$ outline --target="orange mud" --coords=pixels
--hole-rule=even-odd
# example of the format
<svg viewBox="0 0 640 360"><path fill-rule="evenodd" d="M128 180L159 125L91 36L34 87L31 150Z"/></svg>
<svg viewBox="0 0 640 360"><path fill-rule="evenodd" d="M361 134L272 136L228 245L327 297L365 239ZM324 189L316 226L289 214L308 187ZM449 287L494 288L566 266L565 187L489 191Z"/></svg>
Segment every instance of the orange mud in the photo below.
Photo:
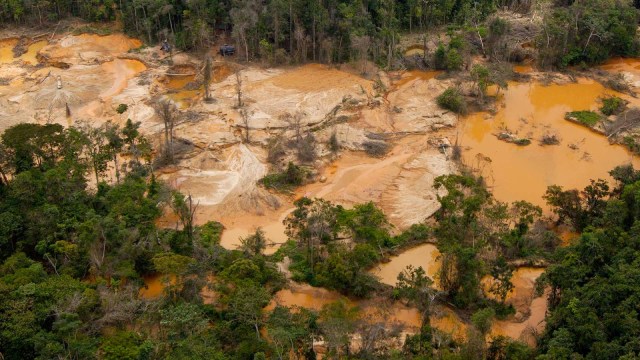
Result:
<svg viewBox="0 0 640 360"><path fill-rule="evenodd" d="M417 79L425 81L432 79L439 75L443 73L442 71L408 71L403 73L400 79L393 84L395 89L397 89L403 86L408 83Z"/></svg>
<svg viewBox="0 0 640 360"><path fill-rule="evenodd" d="M113 75L114 81L111 87L100 94L100 97L104 99L112 97L122 92L127 86L129 80L137 76L141 72L146 70L146 66L141 62L136 60L122 59L116 59L113 61L104 63L101 65L104 70Z"/></svg>
<svg viewBox="0 0 640 360"><path fill-rule="evenodd" d="M77 57L81 59L86 60L100 56L115 56L119 54L125 53L132 49L136 49L143 45L139 39L134 39L122 34L115 34L103 36L92 34L82 34L74 36L68 36L61 40L60 43L48 46L44 48L44 52L49 58L56 59L65 59Z"/></svg>
<svg viewBox="0 0 640 360"><path fill-rule="evenodd" d="M450 335L453 339L462 341L466 338L467 330L469 326L465 323L462 320L451 308L444 306L437 306L432 309L432 314L430 320L430 325L440 331Z"/></svg>
<svg viewBox="0 0 640 360"><path fill-rule="evenodd" d="M308 64L266 80L268 82L280 88L296 90L304 92L321 91L325 91L362 86L367 91L371 91L371 82L353 74L330 68L327 66L319 64ZM263 85L261 81L252 83L247 85L251 87Z"/></svg>
<svg viewBox="0 0 640 360"><path fill-rule="evenodd" d="M408 250L397 256L392 257L388 263L381 264L371 270L372 274L380 278L381 282L388 285L395 286L397 282L397 278L400 273L405 270L408 265L411 265L415 268L422 267L430 278L435 281L440 264L438 257L441 255L435 245L431 244L423 244Z"/></svg>
<svg viewBox="0 0 640 360"><path fill-rule="evenodd" d="M633 161L637 169L640 162L620 145L610 145L606 137L563 119L567 111L597 109L597 99L612 92L596 82L582 79L577 83L545 86L538 83L524 84L511 82L501 101L502 105L495 116L479 113L468 116L462 126L462 139L463 157L466 164L482 171L496 198L501 201L525 200L540 206L546 206L542 197L548 186L556 184L564 187L581 189L589 184L589 179L611 179L607 173L616 166ZM494 135L506 129L521 138L530 138L532 143L527 146L519 146L499 140ZM545 133L557 135L560 139L560 145L539 146L539 141Z"/></svg>
<svg viewBox="0 0 640 360"><path fill-rule="evenodd" d="M405 57L416 56L424 56L425 50L424 51L424 46L420 45L413 45L415 46L411 46L405 51L404 55Z"/></svg>

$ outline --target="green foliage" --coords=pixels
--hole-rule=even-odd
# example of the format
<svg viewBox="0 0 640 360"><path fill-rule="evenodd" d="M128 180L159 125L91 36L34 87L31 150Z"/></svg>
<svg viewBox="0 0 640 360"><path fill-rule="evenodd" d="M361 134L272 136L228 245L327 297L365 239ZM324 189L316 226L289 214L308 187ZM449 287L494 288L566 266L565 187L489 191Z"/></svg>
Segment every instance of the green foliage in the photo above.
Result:
<svg viewBox="0 0 640 360"><path fill-rule="evenodd" d="M301 167L290 162L289 162L286 169L284 171L270 174L261 179L260 178L260 183L267 188L285 192L291 191L297 187L303 185L306 179L307 175L306 171Z"/></svg>
<svg viewBox="0 0 640 360"><path fill-rule="evenodd" d="M121 104L123 103L119 104L117 108L116 107L116 111L118 114L122 114L128 110L128 105L126 104Z"/></svg>
<svg viewBox="0 0 640 360"><path fill-rule="evenodd" d="M153 265L157 272L164 274L168 274L181 275L187 272L190 266L194 263L194 259L190 258L190 257L177 254L169 253L161 253L156 255L152 259Z"/></svg>
<svg viewBox="0 0 640 360"><path fill-rule="evenodd" d="M611 56L634 56L638 50L636 31L638 15L631 2L613 2L605 0L572 1L566 6L560 6L553 9L544 17L543 28L537 40L537 47L539 51L540 62L543 67L553 66L563 68L581 63L592 64L604 61Z"/></svg>
<svg viewBox="0 0 640 360"><path fill-rule="evenodd" d="M445 109L453 112L459 114L465 114L467 110L467 104L465 99L461 92L457 88L453 87L448 87L443 93L438 96L436 100L439 106Z"/></svg>
<svg viewBox="0 0 640 360"><path fill-rule="evenodd" d="M491 308L485 308L475 312L471 317L471 321L475 328L483 335L488 333L491 328L492 322L495 316L495 311Z"/></svg>
<svg viewBox="0 0 640 360"><path fill-rule="evenodd" d="M515 341L503 336L499 336L492 338L487 351L487 359L504 360L531 360L534 358L535 350L523 343Z"/></svg>
<svg viewBox="0 0 640 360"><path fill-rule="evenodd" d="M591 180L591 184L586 187L583 191L573 190L565 190L561 187L556 185L550 186L543 197L556 215L559 223L565 222L573 226L577 231L581 231L589 224L597 221L602 217L606 210L607 203L605 200L609 193L609 186L604 180L600 179L597 181Z"/></svg>
<svg viewBox="0 0 640 360"><path fill-rule="evenodd" d="M602 99L602 105L600 108L600 110L603 114L608 116L618 114L623 111L626 105L625 101L618 97L614 96L610 96Z"/></svg>
<svg viewBox="0 0 640 360"><path fill-rule="evenodd" d="M594 127L601 119L600 115L592 111L573 111L565 113L565 119L575 121L579 123L588 127Z"/></svg>
<svg viewBox="0 0 640 360"><path fill-rule="evenodd" d="M579 205L573 207L578 212L588 212L581 220L581 225L584 230L578 241L566 248L558 249L556 256L557 262L546 271L547 284L552 288L550 315L547 319L547 326L541 342L539 359L598 358L633 358L640 351L637 340L640 333L640 322L635 305L640 294L640 264L637 257L640 246L638 235L638 200L637 193L640 183L634 181L635 170L618 168L614 172L617 178L624 181L622 190L609 193L601 186L599 192L593 189L579 194ZM595 207L598 211L588 211Z"/></svg>

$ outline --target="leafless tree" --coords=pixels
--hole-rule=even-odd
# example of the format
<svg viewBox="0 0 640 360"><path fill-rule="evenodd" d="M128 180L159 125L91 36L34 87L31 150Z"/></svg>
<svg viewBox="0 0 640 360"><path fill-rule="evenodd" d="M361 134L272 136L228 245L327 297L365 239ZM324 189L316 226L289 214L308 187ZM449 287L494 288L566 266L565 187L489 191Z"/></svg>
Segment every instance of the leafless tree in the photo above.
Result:
<svg viewBox="0 0 640 360"><path fill-rule="evenodd" d="M205 60L204 71L204 76L203 80L205 93L204 101L211 101L210 86L212 79L212 61L210 56L207 56Z"/></svg>
<svg viewBox="0 0 640 360"><path fill-rule="evenodd" d="M236 83L235 85L237 98L237 102L236 106L237 108L241 108L244 106L243 99L242 84L241 71L239 68L235 73Z"/></svg>
<svg viewBox="0 0 640 360"><path fill-rule="evenodd" d="M163 156L166 161L173 162L174 158L174 151L173 147L174 143L174 129L178 122L179 116L178 110L173 102L166 99L163 99L156 102L155 109L156 113L164 123L164 140Z"/></svg>

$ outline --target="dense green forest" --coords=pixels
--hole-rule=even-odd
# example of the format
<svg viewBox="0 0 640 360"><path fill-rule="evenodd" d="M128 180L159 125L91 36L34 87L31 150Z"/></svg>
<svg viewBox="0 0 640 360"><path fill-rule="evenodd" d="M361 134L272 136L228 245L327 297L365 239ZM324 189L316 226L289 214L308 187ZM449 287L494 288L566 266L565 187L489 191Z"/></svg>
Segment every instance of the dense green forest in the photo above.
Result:
<svg viewBox="0 0 640 360"><path fill-rule="evenodd" d="M545 197L561 221L584 231L571 247L557 248L559 238L539 225L541 209L526 202L500 203L484 188L483 181L470 175L448 175L436 179L436 186L447 190L433 226L417 225L394 236L384 214L370 202L347 209L320 199L301 198L286 223L289 240L274 256L262 255L268 240L261 231L243 240L239 250L227 250L218 245L223 227L215 221L194 227L191 199L169 189L155 179L148 142L138 134L137 125L129 121L123 129L108 123L96 129L27 124L16 125L2 134L0 173L0 351L4 359L243 359L282 358L291 353L314 359L313 338L324 337L329 357L361 359L389 358L406 359L589 359L636 358L640 355L639 278L640 172L624 166L611 171L617 182L611 189L604 181L595 181L582 191L550 187ZM421 332L408 338L403 349L390 350L381 345L395 334L385 330L366 334L366 330L381 325L341 300L316 311L277 306L270 311L262 310L286 281L275 265L285 254L292 259L291 270L295 280L334 289L353 298L386 296L411 304L423 313ZM514 310L504 303L515 259L543 259L552 263L540 285L551 287L549 322L537 349L500 337L486 337L492 319L505 317ZM381 284L366 271L391 251L420 243L435 238L444 265L437 276L442 288L437 292L422 268L406 268L393 290ZM434 340L438 330L430 326L430 308L437 302L449 304L468 314L471 326L465 342ZM159 273L166 275L164 295L148 301L137 296L144 276ZM178 229L162 229L155 225L164 210L175 213L181 225ZM371 345L352 353L349 348L350 336L357 333L370 335ZM499 280L491 290L495 297L487 298L480 290L480 279L488 274ZM217 294L215 302L205 304L201 289L207 285ZM120 169L117 174L107 171L115 165ZM351 247L338 240L351 239Z"/></svg>
<svg viewBox="0 0 640 360"><path fill-rule="evenodd" d="M192 0L101 0L83 1L61 0L0 0L0 22L10 25L52 24L71 16L94 22L120 20L127 32L151 43L167 39L184 49L203 49L212 44L218 34L226 32L231 35L245 60L263 59L274 64L297 63L309 61L332 63L368 58L381 65L392 66L394 58L400 54L398 46L402 35L407 33L432 34L445 28L465 37L467 45L453 51L483 54L505 52L509 23L489 19L498 10L505 9L524 14L534 10L545 16L540 28L514 29L525 33L535 31L538 35L536 42L540 65L563 67L576 64L600 62L611 56L633 56L639 51L636 35L638 12L630 0L533 1L525 0L445 0L429 1L407 0L400 1L388 0ZM518 60L518 56L511 56L510 60Z"/></svg>

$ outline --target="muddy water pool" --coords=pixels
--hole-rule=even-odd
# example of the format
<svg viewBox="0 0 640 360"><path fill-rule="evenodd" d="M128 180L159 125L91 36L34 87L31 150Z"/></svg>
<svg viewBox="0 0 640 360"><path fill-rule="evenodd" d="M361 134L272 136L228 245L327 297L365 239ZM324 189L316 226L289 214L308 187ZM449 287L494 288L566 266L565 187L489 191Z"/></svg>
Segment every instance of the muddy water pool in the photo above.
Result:
<svg viewBox="0 0 640 360"><path fill-rule="evenodd" d="M504 93L496 114L478 113L468 116L461 125L460 132L464 160L468 165L481 170L497 199L503 201L525 200L544 207L542 196L548 186L556 184L568 188L582 188L588 184L590 179L610 179L608 172L618 165L632 163L638 168L640 161L622 146L609 144L606 137L564 119L565 112L583 110L597 110L599 97L616 94L592 80L580 80L576 83L546 86L538 83L509 83L509 88ZM519 146L499 140L495 134L506 131L515 134L520 138L528 138L532 143L527 146ZM540 145L540 139L547 134L553 134L561 140L559 145Z"/></svg>

